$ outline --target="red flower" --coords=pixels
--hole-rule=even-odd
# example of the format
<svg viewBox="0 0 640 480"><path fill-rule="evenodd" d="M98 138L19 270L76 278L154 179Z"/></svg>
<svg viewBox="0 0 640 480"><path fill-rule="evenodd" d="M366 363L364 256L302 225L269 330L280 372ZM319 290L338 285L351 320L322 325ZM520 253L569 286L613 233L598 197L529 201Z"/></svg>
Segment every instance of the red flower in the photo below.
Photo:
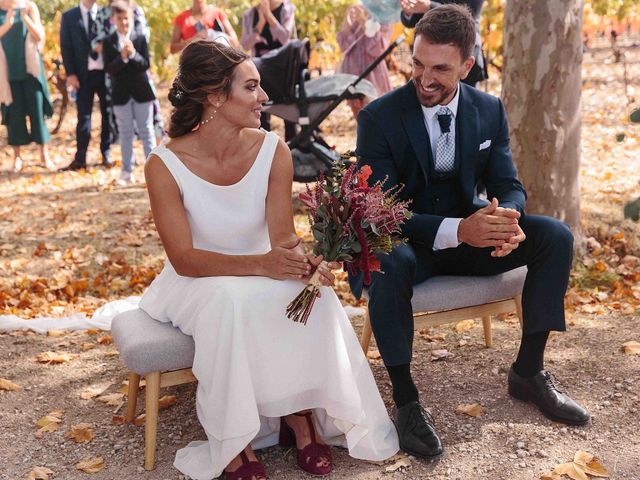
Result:
<svg viewBox="0 0 640 480"><path fill-rule="evenodd" d="M367 187L367 181L371 174L372 174L372 170L370 166L367 165L363 165L360 169L357 175L358 183L358 187L363 188Z"/></svg>

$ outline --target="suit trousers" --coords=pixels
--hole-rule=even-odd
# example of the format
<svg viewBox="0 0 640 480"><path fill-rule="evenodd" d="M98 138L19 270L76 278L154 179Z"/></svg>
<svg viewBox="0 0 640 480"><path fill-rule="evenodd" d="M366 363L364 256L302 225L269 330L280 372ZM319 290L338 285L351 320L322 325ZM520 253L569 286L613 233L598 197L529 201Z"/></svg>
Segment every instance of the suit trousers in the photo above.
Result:
<svg viewBox="0 0 640 480"><path fill-rule="evenodd" d="M411 362L414 326L411 302L414 286L434 276L443 275L481 276L498 274L526 265L528 269L522 296L524 334L553 330L562 331L566 330L564 314L564 296L567 288L573 253L573 236L566 224L550 217L528 215L520 218L520 225L527 238L506 257L496 258L491 256L492 248L475 248L463 243L456 248L435 251L424 246L408 243L395 248L390 254L380 256L383 274L374 272L369 290L369 311L372 328L377 344L385 365L390 366L407 364Z"/></svg>
<svg viewBox="0 0 640 480"><path fill-rule="evenodd" d="M91 133L93 103L96 93L98 97L101 115L101 138L100 149L103 157L107 156L112 142L109 123L109 116L105 83L105 72L101 70L88 71L86 82L82 82L77 92L76 104L77 106L77 124L76 133L77 149L75 157L75 162L82 164L86 164L86 155L90 139Z"/></svg>

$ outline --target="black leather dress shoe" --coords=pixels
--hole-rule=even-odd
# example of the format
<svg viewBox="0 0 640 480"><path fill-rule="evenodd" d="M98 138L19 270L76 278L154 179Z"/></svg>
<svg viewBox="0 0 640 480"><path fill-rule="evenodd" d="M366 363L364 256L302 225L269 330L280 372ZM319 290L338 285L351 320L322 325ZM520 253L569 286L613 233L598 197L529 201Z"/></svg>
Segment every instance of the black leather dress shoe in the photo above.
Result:
<svg viewBox="0 0 640 480"><path fill-rule="evenodd" d="M551 420L572 425L583 425L589 422L590 417L587 411L568 396L558 389L551 374L543 369L531 378L520 377L512 367L508 377L508 390L510 395L517 399L535 404L544 415Z"/></svg>
<svg viewBox="0 0 640 480"><path fill-rule="evenodd" d="M77 170L86 169L86 163L73 160L70 164L65 167L61 168L60 171L70 171Z"/></svg>
<svg viewBox="0 0 640 480"><path fill-rule="evenodd" d="M435 431L433 418L430 413L426 410L416 401L414 401L398 409L395 418L395 424L398 431L400 447L403 451L415 457L426 458L437 456L443 453L443 448L440 439Z"/></svg>

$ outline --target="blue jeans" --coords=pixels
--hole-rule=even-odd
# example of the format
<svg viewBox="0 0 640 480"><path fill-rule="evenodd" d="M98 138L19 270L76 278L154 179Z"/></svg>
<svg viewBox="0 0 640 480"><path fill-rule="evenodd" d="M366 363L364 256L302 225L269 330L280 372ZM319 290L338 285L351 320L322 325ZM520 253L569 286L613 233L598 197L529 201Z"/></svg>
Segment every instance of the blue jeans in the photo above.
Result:
<svg viewBox="0 0 640 480"><path fill-rule="evenodd" d="M114 105L114 112L119 132L122 157L122 171L130 173L132 170L133 148L133 141L136 128L139 137L142 141L145 159L156 145L153 123L153 102L138 103L131 99L125 105Z"/></svg>

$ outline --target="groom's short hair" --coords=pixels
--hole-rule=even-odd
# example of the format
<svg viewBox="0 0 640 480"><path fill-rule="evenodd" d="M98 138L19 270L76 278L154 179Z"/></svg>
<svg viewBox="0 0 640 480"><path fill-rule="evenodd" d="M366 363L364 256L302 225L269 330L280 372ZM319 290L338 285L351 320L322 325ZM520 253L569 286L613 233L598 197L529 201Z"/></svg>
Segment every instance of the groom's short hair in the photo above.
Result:
<svg viewBox="0 0 640 480"><path fill-rule="evenodd" d="M475 21L468 7L460 4L448 4L430 9L420 20L415 27L414 36L422 35L429 42L435 44L452 44L458 48L464 60L472 56L476 38L476 26Z"/></svg>

